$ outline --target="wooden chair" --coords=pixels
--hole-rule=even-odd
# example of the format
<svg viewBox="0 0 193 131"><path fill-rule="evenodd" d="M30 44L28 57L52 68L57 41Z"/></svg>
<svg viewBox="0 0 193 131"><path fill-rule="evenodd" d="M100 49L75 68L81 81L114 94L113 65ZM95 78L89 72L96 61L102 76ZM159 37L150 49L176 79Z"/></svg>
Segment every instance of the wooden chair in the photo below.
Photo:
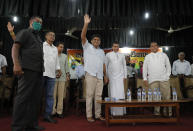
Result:
<svg viewBox="0 0 193 131"><path fill-rule="evenodd" d="M189 98L193 98L193 77L185 77L184 79L184 83L185 91L188 99Z"/></svg>
<svg viewBox="0 0 193 131"><path fill-rule="evenodd" d="M170 83L171 91L172 93L172 88L176 88L176 92L177 92L178 99L182 99L183 97L183 95L181 91L179 78L174 76L170 77L170 81L169 79Z"/></svg>
<svg viewBox="0 0 193 131"><path fill-rule="evenodd" d="M0 81L0 110L3 111L3 110L5 106L5 105L10 106L11 102L12 91L14 84L13 86L14 78L15 77L10 76L12 77L8 76L4 76L6 77L2 77Z"/></svg>

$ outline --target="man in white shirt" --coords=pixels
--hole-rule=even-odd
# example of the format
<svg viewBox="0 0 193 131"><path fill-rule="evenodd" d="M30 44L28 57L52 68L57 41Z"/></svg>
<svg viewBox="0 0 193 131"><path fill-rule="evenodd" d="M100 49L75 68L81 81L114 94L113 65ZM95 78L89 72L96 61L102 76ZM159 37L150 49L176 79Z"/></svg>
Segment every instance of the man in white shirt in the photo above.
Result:
<svg viewBox="0 0 193 131"><path fill-rule="evenodd" d="M0 78L1 76L6 74L6 70L7 62L5 56L4 56L0 54Z"/></svg>
<svg viewBox="0 0 193 131"><path fill-rule="evenodd" d="M189 62L185 60L185 53L184 52L180 52L178 55L178 57L179 59L175 61L174 61L172 69L172 74L175 76L180 75L187 76L191 75L191 67Z"/></svg>
<svg viewBox="0 0 193 131"><path fill-rule="evenodd" d="M153 88L160 88L161 94L162 94L162 98L163 100L167 100L170 99L171 95L171 93L169 79L171 72L171 67L168 56L164 53L160 52L158 52L159 47L157 43L156 42L152 42L150 46L151 53L146 56L144 61L143 70L143 78L145 86L148 87L148 83L150 88L153 90L155 89ZM154 112L155 115L160 115L160 107L155 107ZM172 109L173 108L169 107L169 116L173 115L172 114ZM163 112L165 116L167 115L166 106L163 111Z"/></svg>
<svg viewBox="0 0 193 131"><path fill-rule="evenodd" d="M88 122L93 122L95 121L92 116L92 109L93 97L95 101L95 118L98 119L103 120L105 119L101 117L101 104L97 103L97 100L101 100L102 99L103 81L103 74L104 72L104 76L105 84L107 81L106 75L105 60L105 56L104 52L99 46L101 42L101 39L99 35L93 35L91 39L91 42L92 44L89 43L86 37L86 35L89 22L90 24L91 18L86 14L84 17L84 25L81 33L81 37L84 54L84 67L86 74L85 73L86 87L86 115Z"/></svg>
<svg viewBox="0 0 193 131"><path fill-rule="evenodd" d="M126 81L127 75L127 70L125 56L117 51L119 51L119 44L118 42L114 42L112 47L113 51L107 54L106 57L107 75L109 79L109 83L110 93L109 91L110 97L118 99L125 99L124 84L125 79ZM118 115L124 115L126 113L126 109L122 107L112 107L111 110L111 114L115 116Z"/></svg>
<svg viewBox="0 0 193 131"><path fill-rule="evenodd" d="M61 75L60 66L58 56L58 52L57 48L53 45L53 43L55 39L55 33L51 31L48 31L45 36L46 40L43 44L44 62L45 72L43 73L44 79L44 85L43 85L45 89L46 105L45 109L44 120L51 123L56 123L56 119L55 121L51 116L53 110L54 98L53 96L54 92L54 88L56 76L58 79ZM57 71L57 75L56 73Z"/></svg>
<svg viewBox="0 0 193 131"><path fill-rule="evenodd" d="M184 98L188 97L186 95L186 93L184 89L183 91L184 87L184 76L188 76L191 75L191 66L189 62L185 60L185 54L184 52L180 52L179 54L178 52L178 57L179 59L175 61L174 61L172 69L172 73L174 76L178 76L180 83L180 88Z"/></svg>

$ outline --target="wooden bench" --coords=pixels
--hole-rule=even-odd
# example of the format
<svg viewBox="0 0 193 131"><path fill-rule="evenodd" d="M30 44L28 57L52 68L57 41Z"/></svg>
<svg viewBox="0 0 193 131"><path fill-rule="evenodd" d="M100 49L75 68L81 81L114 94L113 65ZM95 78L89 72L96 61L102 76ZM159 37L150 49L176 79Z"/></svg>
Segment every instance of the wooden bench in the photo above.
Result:
<svg viewBox="0 0 193 131"><path fill-rule="evenodd" d="M153 101L145 101L131 100L133 101L120 100L115 102L113 101L106 101L102 100L97 102L105 105L105 116L106 124L107 128L111 123L134 123L132 124L139 123L149 123L158 122L165 123L169 123L173 122L180 123L180 103L193 101L191 100L193 99L184 99L175 101L171 100ZM128 107L132 108L133 107L137 108L142 107L156 107L154 106L167 107L175 107L175 116L169 117L160 117L162 116L157 117L150 115L142 114L144 115L128 115L124 116L114 117L110 115L110 108L113 107Z"/></svg>

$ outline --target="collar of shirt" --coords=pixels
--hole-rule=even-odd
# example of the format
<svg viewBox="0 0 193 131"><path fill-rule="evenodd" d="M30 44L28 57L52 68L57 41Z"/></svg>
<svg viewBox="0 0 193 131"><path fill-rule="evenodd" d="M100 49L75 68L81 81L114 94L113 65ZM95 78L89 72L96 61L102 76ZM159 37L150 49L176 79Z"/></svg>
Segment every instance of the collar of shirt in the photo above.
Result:
<svg viewBox="0 0 193 131"><path fill-rule="evenodd" d="M181 62L179 58L177 61L177 62L186 63L187 61L185 59L182 61Z"/></svg>
<svg viewBox="0 0 193 131"><path fill-rule="evenodd" d="M55 46L53 44L51 45L47 43L49 42L45 41L43 44L46 46L51 46L49 47L55 48Z"/></svg>

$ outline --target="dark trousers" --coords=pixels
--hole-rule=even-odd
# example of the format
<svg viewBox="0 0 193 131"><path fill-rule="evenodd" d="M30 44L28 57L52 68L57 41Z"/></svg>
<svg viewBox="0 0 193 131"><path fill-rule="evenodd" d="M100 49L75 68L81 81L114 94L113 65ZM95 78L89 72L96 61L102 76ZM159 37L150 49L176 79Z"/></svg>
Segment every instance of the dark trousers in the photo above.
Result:
<svg viewBox="0 0 193 131"><path fill-rule="evenodd" d="M12 131L23 131L25 127L26 128L36 126L38 125L38 115L40 107L42 91L42 80L43 78L42 73L29 70L25 69L24 72L24 74L18 77L18 87L15 99L13 110L13 116L12 121L13 119L12 126Z"/></svg>
<svg viewBox="0 0 193 131"><path fill-rule="evenodd" d="M45 76L44 75L43 84L45 91L45 97L46 101L45 104L46 102L45 107L45 111L44 118L48 118L52 113L53 109L54 99L53 94L54 96L55 79L56 78L52 78Z"/></svg>
<svg viewBox="0 0 193 131"><path fill-rule="evenodd" d="M76 106L75 105L75 101L78 95L76 91L77 91L77 80L75 79L71 79L70 82L70 95L69 102L70 102L72 107Z"/></svg>
<svg viewBox="0 0 193 131"><path fill-rule="evenodd" d="M82 85L83 83L83 79L78 79L77 87L78 97L79 98L83 98L83 89Z"/></svg>

